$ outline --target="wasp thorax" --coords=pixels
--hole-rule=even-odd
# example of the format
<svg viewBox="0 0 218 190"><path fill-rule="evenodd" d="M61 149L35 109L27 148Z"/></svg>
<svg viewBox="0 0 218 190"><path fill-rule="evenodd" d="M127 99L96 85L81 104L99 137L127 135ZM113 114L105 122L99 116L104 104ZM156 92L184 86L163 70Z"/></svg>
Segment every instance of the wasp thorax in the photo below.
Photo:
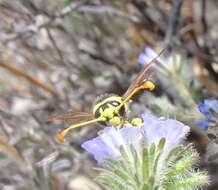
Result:
<svg viewBox="0 0 218 190"><path fill-rule="evenodd" d="M125 119L123 119L127 110L126 106L127 105L123 103L122 97L115 95L111 94L107 94L99 97L94 105L93 110L94 117L97 118L101 117L105 118L105 122L100 122L101 124L106 125L116 126L122 124L124 120Z"/></svg>

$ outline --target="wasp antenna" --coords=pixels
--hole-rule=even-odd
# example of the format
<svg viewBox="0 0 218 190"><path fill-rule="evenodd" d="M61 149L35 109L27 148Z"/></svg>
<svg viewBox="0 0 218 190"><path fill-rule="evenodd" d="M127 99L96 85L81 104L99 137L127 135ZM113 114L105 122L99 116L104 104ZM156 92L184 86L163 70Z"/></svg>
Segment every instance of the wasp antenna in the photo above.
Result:
<svg viewBox="0 0 218 190"><path fill-rule="evenodd" d="M156 86L155 85L152 81L148 80L144 81L141 85L137 87L123 100L122 105L129 101L136 93L142 90L147 90L151 91L155 89Z"/></svg>
<svg viewBox="0 0 218 190"><path fill-rule="evenodd" d="M91 120L84 122L78 124L72 125L61 131L57 132L56 137L57 142L62 143L63 143L66 135L70 130L84 126L89 124L94 123L101 121L105 121L105 118L103 117L99 117L99 118Z"/></svg>
<svg viewBox="0 0 218 190"><path fill-rule="evenodd" d="M57 131L56 137L56 141L59 143L64 143L64 138L65 136L64 131L59 131L58 133Z"/></svg>

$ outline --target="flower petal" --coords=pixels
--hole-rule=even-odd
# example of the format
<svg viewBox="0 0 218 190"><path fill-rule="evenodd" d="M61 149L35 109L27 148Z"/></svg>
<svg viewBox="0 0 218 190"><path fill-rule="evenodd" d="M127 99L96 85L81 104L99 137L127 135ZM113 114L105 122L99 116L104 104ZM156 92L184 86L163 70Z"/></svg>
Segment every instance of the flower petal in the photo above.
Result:
<svg viewBox="0 0 218 190"><path fill-rule="evenodd" d="M147 113L143 113L142 116L144 123L144 127L143 127L146 137L148 145L150 145L153 143L157 144L161 138L165 138L166 142L166 147L168 148L172 148L182 142L189 132L190 131L190 127L176 120L170 119L159 119Z"/></svg>
<svg viewBox="0 0 218 190"><path fill-rule="evenodd" d="M123 146L125 150L126 148L127 143L137 144L140 140L141 133L141 129L136 127L121 128L107 127L104 130L103 134L91 140L87 141L82 144L82 148L83 148L89 152L90 154L94 155L94 158L99 162L97 163L102 163L105 158L110 157L114 158L115 159L119 159L121 155L119 151L121 146Z"/></svg>
<svg viewBox="0 0 218 190"><path fill-rule="evenodd" d="M201 112L209 119L211 119L213 116L213 112L218 113L218 101L213 99L209 100L211 99L206 99L204 100L200 102L199 101L198 107Z"/></svg>
<svg viewBox="0 0 218 190"><path fill-rule="evenodd" d="M202 130L207 131L209 127L215 126L214 125L214 123L206 119L204 120L205 119L201 120L197 120L192 123L199 128L204 129Z"/></svg>
<svg viewBox="0 0 218 190"><path fill-rule="evenodd" d="M205 118L206 119L201 120L197 120L193 121L193 124L200 128L201 128L206 131L207 131L209 127L215 126L218 122L218 101L214 99L206 99L198 103L198 108L200 112L204 114Z"/></svg>

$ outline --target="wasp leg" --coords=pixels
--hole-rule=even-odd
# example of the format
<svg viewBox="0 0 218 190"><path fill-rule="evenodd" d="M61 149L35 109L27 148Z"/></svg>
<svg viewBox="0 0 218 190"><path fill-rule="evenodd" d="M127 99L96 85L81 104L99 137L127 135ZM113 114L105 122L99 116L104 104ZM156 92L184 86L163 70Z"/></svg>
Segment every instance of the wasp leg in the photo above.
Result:
<svg viewBox="0 0 218 190"><path fill-rule="evenodd" d="M143 125L143 122L141 118L135 117L137 118L133 118L131 121L131 125L133 126L140 127Z"/></svg>
<svg viewBox="0 0 218 190"><path fill-rule="evenodd" d="M132 127L131 121L130 123L128 120L125 120L123 126L126 127Z"/></svg>
<svg viewBox="0 0 218 190"><path fill-rule="evenodd" d="M56 135L56 139L59 143L63 143L64 141L64 139L66 135L70 130L84 126L90 124L102 121L105 121L105 118L104 117L100 117L95 119L94 119L84 122L73 125L70 126L63 130L58 132Z"/></svg>

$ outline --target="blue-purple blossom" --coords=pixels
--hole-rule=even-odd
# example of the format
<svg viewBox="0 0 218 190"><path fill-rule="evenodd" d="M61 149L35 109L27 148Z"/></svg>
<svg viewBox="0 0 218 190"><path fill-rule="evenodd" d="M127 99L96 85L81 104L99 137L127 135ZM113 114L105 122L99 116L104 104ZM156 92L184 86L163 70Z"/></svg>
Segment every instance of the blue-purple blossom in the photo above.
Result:
<svg viewBox="0 0 218 190"><path fill-rule="evenodd" d="M194 121L194 124L200 128L201 128L206 131L210 127L215 126L218 122L218 101L213 99L206 99L198 103L198 108L200 112L204 114L205 118L206 119L198 120Z"/></svg>
<svg viewBox="0 0 218 190"><path fill-rule="evenodd" d="M153 49L149 47L145 47L144 50L144 52L140 53L138 57L138 63L144 65L148 63L158 55Z"/></svg>
<svg viewBox="0 0 218 190"><path fill-rule="evenodd" d="M201 112L209 119L213 120L214 118L214 113L218 113L218 101L213 99L206 99L204 100L200 102L199 101L198 107Z"/></svg>
<svg viewBox="0 0 218 190"><path fill-rule="evenodd" d="M172 149L175 146L182 142L182 141L188 133L190 129L189 127L185 125L178 121L170 119L159 119L149 114L144 113L146 114L142 114L142 118L144 123L142 127L130 127L122 128L106 127L101 135L93 139L87 141L82 144L82 148L83 148L93 155L98 162L99 163L103 163L104 159L109 157L117 160L121 158L120 150L121 146L126 150L129 144L133 144L140 152L140 146L142 146L142 141L146 142L146 145L149 146L153 143L158 144L161 138L165 138L166 142L165 147L168 150Z"/></svg>
<svg viewBox="0 0 218 190"><path fill-rule="evenodd" d="M144 52L140 53L138 57L138 63L142 65L146 65L147 64L155 58L159 63L158 65L156 64L153 65L157 71L167 76L177 73L179 73L181 70L182 63L181 56L177 54L173 54L171 55L164 53L164 57L163 55L158 56L158 55L153 49L149 47L145 47Z"/></svg>
<svg viewBox="0 0 218 190"><path fill-rule="evenodd" d="M104 129L102 134L95 138L85 142L82 144L82 148L86 150L91 154L93 154L95 159L100 163L104 160L104 158L110 157L115 159L119 159L120 158L120 154L119 150L121 146L123 146L125 150L127 144L129 143L134 144L138 144L140 143L142 134L141 133L141 129L136 127L121 128L109 127L104 128Z"/></svg>

